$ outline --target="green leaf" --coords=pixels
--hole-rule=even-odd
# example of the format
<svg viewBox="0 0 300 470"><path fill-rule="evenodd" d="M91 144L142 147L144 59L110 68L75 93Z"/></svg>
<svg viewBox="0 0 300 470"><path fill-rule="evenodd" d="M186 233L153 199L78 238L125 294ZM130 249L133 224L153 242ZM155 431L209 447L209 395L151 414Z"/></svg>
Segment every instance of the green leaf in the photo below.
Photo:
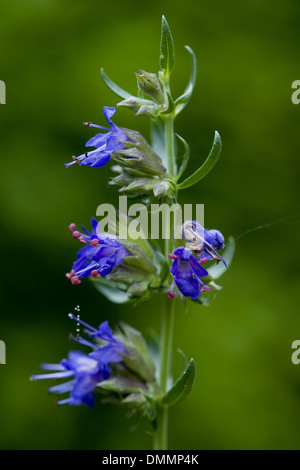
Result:
<svg viewBox="0 0 300 470"><path fill-rule="evenodd" d="M177 403L185 398L189 394L193 387L195 376L196 367L195 369L195 363L193 359L191 359L188 364L184 371L170 390L165 395L162 400L163 405L171 406Z"/></svg>
<svg viewBox="0 0 300 470"><path fill-rule="evenodd" d="M210 304L215 298L217 294L215 291L205 296L206 295L202 295L196 299L191 300L195 303L205 306L209 306Z"/></svg>
<svg viewBox="0 0 300 470"><path fill-rule="evenodd" d="M190 151L189 146L185 140L180 136L177 134L176 133L177 138L183 143L184 147L184 153L182 161L176 180L180 179L180 178L184 172L188 163L190 156Z"/></svg>
<svg viewBox="0 0 300 470"><path fill-rule="evenodd" d="M162 16L161 32L160 55L160 67L165 73L166 78L168 78L170 74L173 69L175 61L175 57L174 46L172 35L168 24L164 16Z"/></svg>
<svg viewBox="0 0 300 470"><path fill-rule="evenodd" d="M103 68L101 68L100 71L101 76L103 80L106 84L115 94L124 99L126 99L132 96L131 94L124 90L111 80L105 73Z"/></svg>
<svg viewBox="0 0 300 470"><path fill-rule="evenodd" d="M232 237L228 237L228 241L222 254L222 256L226 262L230 265L231 262L233 258L235 250L235 239ZM220 277L225 273L228 268L221 262L218 263L220 264L215 264L207 269L209 275L212 280L218 279Z"/></svg>
<svg viewBox="0 0 300 470"><path fill-rule="evenodd" d="M91 278L91 280L94 284L97 290L109 300L114 303L119 304L125 303L131 301L130 295L122 290L120 285L120 288L117 283L108 280L103 278ZM125 284L123 287L126 288Z"/></svg>
<svg viewBox="0 0 300 470"><path fill-rule="evenodd" d="M190 176L177 186L177 189L184 189L191 186L195 184L203 178L212 170L216 163L220 155L222 147L221 137L217 131L215 131L215 135L213 145L211 150L207 158L201 167L197 170Z"/></svg>
<svg viewBox="0 0 300 470"><path fill-rule="evenodd" d="M193 92L195 85L196 81L197 65L197 60L195 54L192 49L188 46L184 46L192 56L192 68L189 80L184 92L181 96L176 99L175 103L176 111L176 115L179 114L186 105L188 102Z"/></svg>
<svg viewBox="0 0 300 470"><path fill-rule="evenodd" d="M134 382L124 377L114 377L110 379L108 379L98 383L98 386L102 389L113 392L122 394L125 393L132 393L136 392L138 393L142 390L144 390L145 386L143 383L139 382Z"/></svg>

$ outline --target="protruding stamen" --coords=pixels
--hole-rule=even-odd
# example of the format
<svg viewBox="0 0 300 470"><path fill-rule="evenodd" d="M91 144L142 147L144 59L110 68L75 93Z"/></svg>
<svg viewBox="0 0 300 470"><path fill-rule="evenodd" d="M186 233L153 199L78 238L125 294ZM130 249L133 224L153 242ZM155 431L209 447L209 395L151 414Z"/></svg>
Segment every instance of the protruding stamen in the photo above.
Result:
<svg viewBox="0 0 300 470"><path fill-rule="evenodd" d="M91 276L95 278L97 278L101 277L101 276L97 270L93 270L91 273Z"/></svg>
<svg viewBox="0 0 300 470"><path fill-rule="evenodd" d="M73 233L76 227L76 224L75 223L71 223L68 228L69 228L69 230Z"/></svg>
<svg viewBox="0 0 300 470"><path fill-rule="evenodd" d="M83 244L87 244L87 243L83 236L81 236L77 239Z"/></svg>
<svg viewBox="0 0 300 470"><path fill-rule="evenodd" d="M99 240L95 238L95 240L94 238L91 242L91 246L96 247L100 246L99 245Z"/></svg>
<svg viewBox="0 0 300 470"><path fill-rule="evenodd" d="M206 285L205 285L201 287L200 290L201 292L206 291L212 290L210 289L212 288Z"/></svg>
<svg viewBox="0 0 300 470"><path fill-rule="evenodd" d="M72 233L72 235L74 238L78 238L80 236L80 232L76 230L75 229Z"/></svg>
<svg viewBox="0 0 300 470"><path fill-rule="evenodd" d="M70 279L75 275L75 271L72 269L70 273L66 273L65 276L69 279Z"/></svg>
<svg viewBox="0 0 300 470"><path fill-rule="evenodd" d="M88 329L93 331L95 332L99 331L97 329L91 326L85 322L80 319L72 313L70 313L69 312L68 317L71 319L77 322L78 322L84 326L88 328Z"/></svg>
<svg viewBox="0 0 300 470"><path fill-rule="evenodd" d="M83 122L83 125L86 127L92 127L104 130L110 131L110 129L105 127L94 124L91 122Z"/></svg>
<svg viewBox="0 0 300 470"><path fill-rule="evenodd" d="M77 275L76 275L71 278L71 282L73 285L77 285L81 284L81 281Z"/></svg>
<svg viewBox="0 0 300 470"><path fill-rule="evenodd" d="M178 256L172 253L169 253L168 256L168 258L174 260L178 258Z"/></svg>
<svg viewBox="0 0 300 470"><path fill-rule="evenodd" d="M167 294L170 299L174 299L175 298L175 294L170 291L168 291Z"/></svg>
<svg viewBox="0 0 300 470"><path fill-rule="evenodd" d="M206 257L204 257L198 260L199 265L200 264L202 264L208 261L208 258Z"/></svg>

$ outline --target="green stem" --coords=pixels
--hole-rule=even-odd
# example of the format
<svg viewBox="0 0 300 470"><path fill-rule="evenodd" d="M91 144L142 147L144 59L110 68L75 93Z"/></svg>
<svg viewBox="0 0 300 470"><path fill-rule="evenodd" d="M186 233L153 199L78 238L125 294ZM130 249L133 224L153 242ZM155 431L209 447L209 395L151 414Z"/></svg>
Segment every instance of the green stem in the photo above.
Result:
<svg viewBox="0 0 300 470"><path fill-rule="evenodd" d="M161 356L160 379L160 385L162 393L165 394L167 390L167 381L170 374L172 358L172 344L173 340L174 318L174 309L175 303L173 299L169 299L167 295L163 296L162 314L161 337Z"/></svg>
<svg viewBox="0 0 300 470"><path fill-rule="evenodd" d="M161 343L160 372L160 387L163 395L167 392L168 386L168 377L170 376L172 361L172 348L173 336L175 303L173 299L169 299L166 295L163 297L162 310ZM157 429L155 434L154 447L155 450L167 450L168 432L168 407L161 405L157 405Z"/></svg>
<svg viewBox="0 0 300 470"><path fill-rule="evenodd" d="M170 176L175 176L176 174L175 148L174 127L174 117L172 116L167 116L164 121L165 133L165 141L167 153L168 161L168 171Z"/></svg>
<svg viewBox="0 0 300 470"><path fill-rule="evenodd" d="M162 313L160 355L160 385L162 396L167 392L168 386L168 378L170 377L172 361L172 349L174 322L175 302L166 295L164 295L162 305ZM154 450L167 450L168 440L168 407L159 404L157 407L157 429L154 438ZM175 146L174 129L174 118L169 116L164 119L165 133L165 142L168 159L168 171L170 176L176 176ZM171 240L165 240L165 256L167 259L171 249Z"/></svg>

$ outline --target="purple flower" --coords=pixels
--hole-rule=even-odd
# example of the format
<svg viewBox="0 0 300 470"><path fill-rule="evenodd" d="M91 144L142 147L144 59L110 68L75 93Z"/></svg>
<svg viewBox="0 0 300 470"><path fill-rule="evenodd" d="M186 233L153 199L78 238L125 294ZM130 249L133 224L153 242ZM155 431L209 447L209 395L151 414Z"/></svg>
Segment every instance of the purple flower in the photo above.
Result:
<svg viewBox="0 0 300 470"><path fill-rule="evenodd" d="M77 257L78 258L73 264L71 272L66 274L73 284L81 284L80 278L91 276L96 277L105 276L111 272L114 268L124 262L124 257L129 256L130 252L118 240L107 235L101 234L99 229L97 220L93 218L91 221L92 229L90 234L84 227L82 227L85 233L83 234L76 230L75 224L71 224L69 227L72 233L73 237L77 239L82 243L86 245L78 252Z"/></svg>
<svg viewBox="0 0 300 470"><path fill-rule="evenodd" d="M196 258L189 249L182 247L174 249L173 254L169 255L169 256L173 261L171 268L171 273L174 277L171 290L170 296L173 297L174 283L175 283L181 293L186 297L190 297L194 299L198 298L201 294L201 290L205 290L208 288L199 277L207 276L208 273L201 265L202 260Z"/></svg>
<svg viewBox="0 0 300 470"><path fill-rule="evenodd" d="M72 339L92 349L91 353L87 354L77 351L70 351L67 359L63 359L59 364L41 364L42 370L54 371L54 372L32 376L30 380L51 379L72 379L68 381L48 388L49 393L55 392L56 394L70 393L69 397L58 401L58 405L66 404L75 405L85 404L92 407L94 403L94 396L93 392L100 382L108 379L111 373L109 364L114 363L121 362L123 359L121 354L127 354L125 347L121 341L114 337L107 321L103 322L98 329L92 327L81 320L73 314L69 314L69 317L85 326L90 337L98 338L107 344L100 344L86 340L80 336L73 336Z"/></svg>
<svg viewBox="0 0 300 470"><path fill-rule="evenodd" d="M97 149L85 153L77 157L73 157L74 161L65 164L66 168L75 163L79 163L81 165L89 165L92 167L102 167L108 162L112 154L117 151L125 148L125 145L120 141L128 141L129 139L123 130L115 125L111 120L111 118L116 111L114 107L104 107L103 110L105 116L111 129L90 123L84 123L85 126L99 128L108 131L107 133L100 133L89 139L85 146L90 147L94 147Z"/></svg>
<svg viewBox="0 0 300 470"><path fill-rule="evenodd" d="M199 222L195 221L189 221L184 224L182 232L184 237L189 244L189 248L197 253L202 262L213 260L222 261L226 267L227 265L226 261L218 254L217 250L222 250L225 246L224 242L224 238L221 232L215 229L209 230L204 229Z"/></svg>
<svg viewBox="0 0 300 470"><path fill-rule="evenodd" d="M107 379L111 373L107 363L102 363L79 351L69 351L68 359L64 359L58 364L42 364L41 367L44 370L50 370L56 372L32 376L30 380L51 379L59 379L70 378L71 380L49 388L48 391L60 394L70 392L70 396L57 402L58 405L66 404L75 405L85 404L92 407L94 403L93 391L99 382Z"/></svg>
<svg viewBox="0 0 300 470"><path fill-rule="evenodd" d="M108 321L101 323L97 329L91 326L79 319L73 314L69 314L70 318L80 323L86 327L85 331L89 336L91 338L99 339L108 344L101 345L87 341L83 338L78 336L72 338L80 343L90 347L95 348L93 352L89 354L89 357L93 358L102 363L115 363L123 361L122 354L127 354L126 348L121 341L113 336L111 328L109 326Z"/></svg>

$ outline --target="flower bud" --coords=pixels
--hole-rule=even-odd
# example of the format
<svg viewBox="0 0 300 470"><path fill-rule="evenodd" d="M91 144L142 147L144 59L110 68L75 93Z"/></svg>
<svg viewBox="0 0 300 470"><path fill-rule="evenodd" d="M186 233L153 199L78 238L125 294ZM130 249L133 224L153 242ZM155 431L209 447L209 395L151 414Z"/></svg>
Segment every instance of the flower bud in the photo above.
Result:
<svg viewBox="0 0 300 470"><path fill-rule="evenodd" d="M141 108L150 106L151 107L155 106L155 103L152 101L144 99L141 99L137 97L133 96L130 97L125 99L117 104L118 107L121 106L127 107L137 113L138 113Z"/></svg>
<svg viewBox="0 0 300 470"><path fill-rule="evenodd" d="M138 87L148 96L152 98L157 104L164 104L165 98L159 81L156 74L146 72L141 70L141 74L136 74Z"/></svg>

